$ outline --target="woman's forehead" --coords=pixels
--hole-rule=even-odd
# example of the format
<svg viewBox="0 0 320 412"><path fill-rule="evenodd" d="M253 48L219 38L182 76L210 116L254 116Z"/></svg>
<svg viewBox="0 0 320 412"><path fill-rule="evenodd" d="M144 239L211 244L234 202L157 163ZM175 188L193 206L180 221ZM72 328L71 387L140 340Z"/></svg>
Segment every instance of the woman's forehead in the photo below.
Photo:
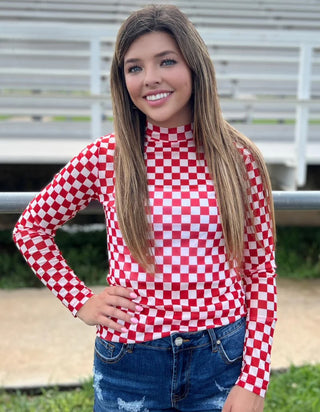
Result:
<svg viewBox="0 0 320 412"><path fill-rule="evenodd" d="M137 58L137 56L143 57L146 53L154 55L155 57L158 55L165 54L165 52L174 52L180 54L179 48L174 38L169 34L163 31L153 31L155 32L146 33L140 36L132 42L130 46L125 54L125 60L133 58Z"/></svg>

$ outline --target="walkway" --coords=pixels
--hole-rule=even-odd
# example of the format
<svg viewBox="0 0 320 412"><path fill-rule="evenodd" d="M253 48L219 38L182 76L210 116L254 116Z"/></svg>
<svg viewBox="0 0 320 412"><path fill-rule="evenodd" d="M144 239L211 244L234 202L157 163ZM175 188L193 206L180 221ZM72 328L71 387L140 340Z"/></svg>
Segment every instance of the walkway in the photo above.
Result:
<svg viewBox="0 0 320 412"><path fill-rule="evenodd" d="M0 290L0 357L1 361L0 370L0 386L9 388L16 387L34 387L46 385L71 385L79 383L91 375L95 329L85 325L78 319L74 319L59 301L45 289L25 289L16 291L8 291ZM277 326L272 357L274 369L287 368L290 364L299 365L307 363L320 363L320 279L313 281L291 281L284 279L278 279L279 299L279 320Z"/></svg>

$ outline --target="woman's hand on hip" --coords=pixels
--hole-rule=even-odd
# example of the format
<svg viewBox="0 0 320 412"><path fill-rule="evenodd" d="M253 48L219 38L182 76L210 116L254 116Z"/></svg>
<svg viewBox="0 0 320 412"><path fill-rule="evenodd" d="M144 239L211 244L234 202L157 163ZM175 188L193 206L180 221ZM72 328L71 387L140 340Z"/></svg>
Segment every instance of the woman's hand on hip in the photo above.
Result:
<svg viewBox="0 0 320 412"><path fill-rule="evenodd" d="M106 288L100 293L92 296L81 308L77 313L77 316L85 323L90 326L97 325L108 327L120 332L125 332L126 328L120 324L117 323L117 320L121 320L127 323L138 323L136 318L120 309L121 308L129 309L129 312L140 313L143 308L132 301L138 296L128 289L120 286L111 286Z"/></svg>
<svg viewBox="0 0 320 412"><path fill-rule="evenodd" d="M221 412L263 412L264 406L264 399L258 395L243 388L239 386L235 385L228 396L224 406Z"/></svg>

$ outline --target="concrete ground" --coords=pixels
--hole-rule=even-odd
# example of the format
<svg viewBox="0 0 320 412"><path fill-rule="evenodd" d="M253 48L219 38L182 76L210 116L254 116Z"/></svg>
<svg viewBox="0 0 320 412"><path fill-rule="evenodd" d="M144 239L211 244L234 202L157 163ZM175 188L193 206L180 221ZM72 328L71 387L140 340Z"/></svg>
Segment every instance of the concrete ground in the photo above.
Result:
<svg viewBox="0 0 320 412"><path fill-rule="evenodd" d="M7 388L21 388L54 385L75 385L92 375L93 347L95 335L95 328L86 326L78 319L74 319L67 309L46 289L23 289L12 291L0 290L0 386ZM279 306L277 326L272 355L272 361L273 369L279 369L286 368L292 364L297 365L320 363L320 280L297 281L278 279Z"/></svg>

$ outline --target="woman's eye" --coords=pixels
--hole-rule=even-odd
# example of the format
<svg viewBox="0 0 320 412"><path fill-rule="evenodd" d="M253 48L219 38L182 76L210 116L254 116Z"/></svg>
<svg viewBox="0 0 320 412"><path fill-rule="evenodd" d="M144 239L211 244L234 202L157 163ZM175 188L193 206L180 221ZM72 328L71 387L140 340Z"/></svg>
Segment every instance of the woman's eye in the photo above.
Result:
<svg viewBox="0 0 320 412"><path fill-rule="evenodd" d="M163 66L170 66L176 64L176 61L173 59L166 59L162 61L161 64Z"/></svg>
<svg viewBox="0 0 320 412"><path fill-rule="evenodd" d="M133 66L128 68L128 73L136 73L140 71L142 69L138 66Z"/></svg>

